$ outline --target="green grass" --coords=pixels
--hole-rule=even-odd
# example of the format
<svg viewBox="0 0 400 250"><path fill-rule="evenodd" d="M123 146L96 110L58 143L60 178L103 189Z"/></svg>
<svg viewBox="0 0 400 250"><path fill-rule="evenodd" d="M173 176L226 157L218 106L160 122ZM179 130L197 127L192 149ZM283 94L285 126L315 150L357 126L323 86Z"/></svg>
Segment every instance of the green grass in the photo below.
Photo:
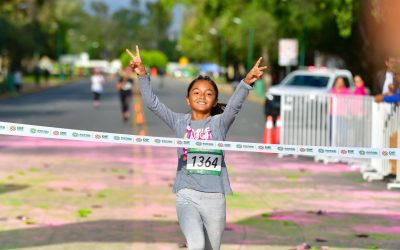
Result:
<svg viewBox="0 0 400 250"><path fill-rule="evenodd" d="M85 218L89 216L90 213L91 215L92 211L89 209L82 209L78 210L78 216L81 218Z"/></svg>

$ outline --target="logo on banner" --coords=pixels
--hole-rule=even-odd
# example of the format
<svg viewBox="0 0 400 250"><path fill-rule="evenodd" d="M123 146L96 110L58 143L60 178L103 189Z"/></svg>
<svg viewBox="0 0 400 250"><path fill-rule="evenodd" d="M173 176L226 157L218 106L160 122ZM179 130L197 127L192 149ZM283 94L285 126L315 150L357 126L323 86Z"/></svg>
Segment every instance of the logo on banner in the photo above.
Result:
<svg viewBox="0 0 400 250"><path fill-rule="evenodd" d="M296 151L296 148L289 147L285 147L284 149L285 151L294 152Z"/></svg>
<svg viewBox="0 0 400 250"><path fill-rule="evenodd" d="M53 135L58 136L60 134L59 131L53 131Z"/></svg>
<svg viewBox="0 0 400 250"><path fill-rule="evenodd" d="M101 136L98 134L96 134L95 137L95 139L101 139Z"/></svg>

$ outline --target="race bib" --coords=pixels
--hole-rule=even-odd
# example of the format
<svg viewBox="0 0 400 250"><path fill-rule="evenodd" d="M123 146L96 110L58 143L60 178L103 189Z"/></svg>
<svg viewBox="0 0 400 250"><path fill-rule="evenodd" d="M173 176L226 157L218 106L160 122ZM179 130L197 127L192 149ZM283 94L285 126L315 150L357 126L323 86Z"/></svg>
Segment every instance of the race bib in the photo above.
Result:
<svg viewBox="0 0 400 250"><path fill-rule="evenodd" d="M211 150L193 149L189 148L187 156L187 164L186 168L188 174L198 174L209 175L220 176L221 172L222 158L222 150Z"/></svg>

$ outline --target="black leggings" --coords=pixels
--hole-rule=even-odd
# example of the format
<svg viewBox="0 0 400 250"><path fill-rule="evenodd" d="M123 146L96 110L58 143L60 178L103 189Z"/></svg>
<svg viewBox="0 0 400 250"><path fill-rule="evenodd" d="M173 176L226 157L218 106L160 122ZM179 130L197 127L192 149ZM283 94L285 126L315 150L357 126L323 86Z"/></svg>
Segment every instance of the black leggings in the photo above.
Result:
<svg viewBox="0 0 400 250"><path fill-rule="evenodd" d="M95 101L99 101L100 99L100 97L101 93L97 92L93 92L94 96L93 96Z"/></svg>
<svg viewBox="0 0 400 250"><path fill-rule="evenodd" d="M126 112L129 111L130 97L131 99L132 93L130 90L120 90L119 93L121 104L122 112Z"/></svg>

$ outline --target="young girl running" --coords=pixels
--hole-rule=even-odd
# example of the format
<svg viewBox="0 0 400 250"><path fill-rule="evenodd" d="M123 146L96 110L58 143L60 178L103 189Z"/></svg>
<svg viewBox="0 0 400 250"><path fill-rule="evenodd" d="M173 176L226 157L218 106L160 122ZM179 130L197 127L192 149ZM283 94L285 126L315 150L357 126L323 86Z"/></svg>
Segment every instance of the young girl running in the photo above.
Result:
<svg viewBox="0 0 400 250"><path fill-rule="evenodd" d="M223 152L219 150L204 150L185 148L178 148L178 164L175 183L172 190L176 193L176 206L179 223L182 231L186 239L189 250L206 249L220 249L221 241L226 222L226 204L225 195L232 194ZM142 62L138 46L136 46L136 56L127 50L132 58L130 64L132 68L138 75L140 89L145 105L166 123L175 133L176 137L201 140L225 140L226 135L250 90L253 83L262 77L263 73L267 66L259 67L262 57L239 84L226 106L218 103L218 89L214 81L207 77L200 76L193 80L188 87L186 100L191 109L191 113L186 114L173 112L165 105L159 101L158 97L154 94L150 85L150 79Z"/></svg>

